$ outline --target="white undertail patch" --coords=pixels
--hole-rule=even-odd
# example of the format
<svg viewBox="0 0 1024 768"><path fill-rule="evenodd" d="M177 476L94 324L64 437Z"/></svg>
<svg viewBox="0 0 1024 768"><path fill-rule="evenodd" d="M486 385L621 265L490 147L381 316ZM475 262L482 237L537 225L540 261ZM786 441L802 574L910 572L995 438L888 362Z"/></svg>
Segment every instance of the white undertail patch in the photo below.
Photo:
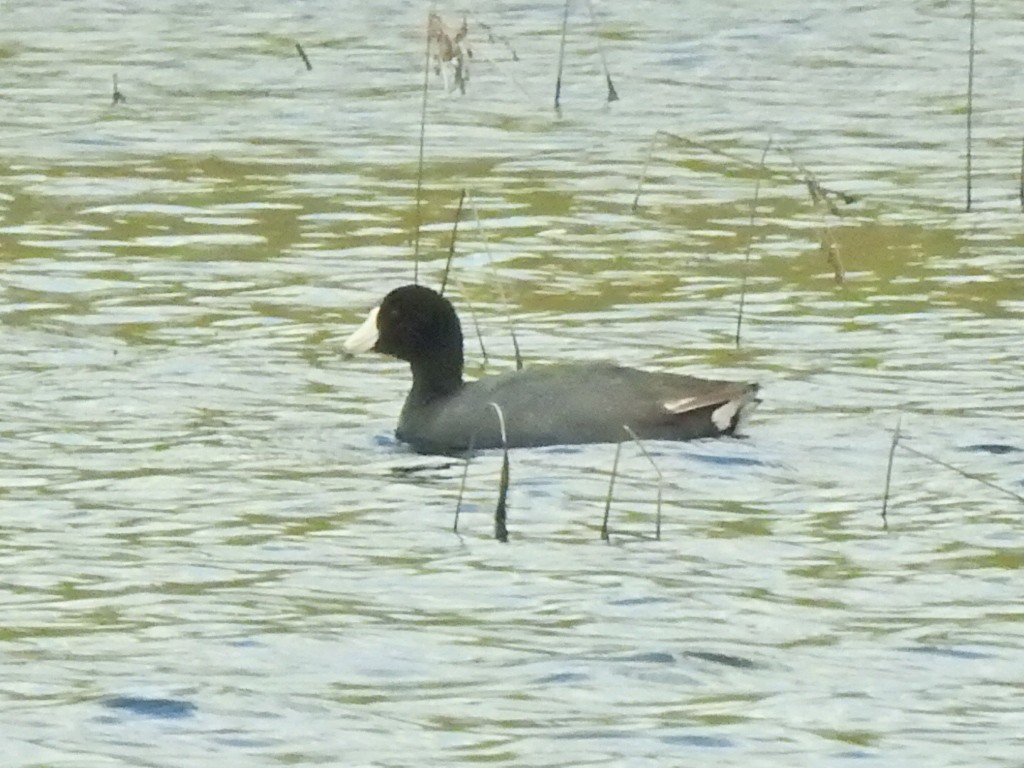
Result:
<svg viewBox="0 0 1024 768"><path fill-rule="evenodd" d="M715 409L711 415L712 423L721 431L726 431L730 429L737 430L743 425L749 415L760 401L754 397L755 392L748 392L743 395L727 402Z"/></svg>
<svg viewBox="0 0 1024 768"><path fill-rule="evenodd" d="M741 404L739 400L731 400L720 406L713 411L711 415L711 419L713 423L720 431L724 431L728 429L732 423L739 409Z"/></svg>

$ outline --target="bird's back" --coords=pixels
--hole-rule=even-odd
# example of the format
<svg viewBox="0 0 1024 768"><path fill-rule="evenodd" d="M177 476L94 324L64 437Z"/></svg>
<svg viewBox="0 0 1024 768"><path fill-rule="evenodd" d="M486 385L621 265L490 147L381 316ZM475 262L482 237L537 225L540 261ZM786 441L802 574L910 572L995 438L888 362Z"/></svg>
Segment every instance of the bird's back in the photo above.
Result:
<svg viewBox="0 0 1024 768"><path fill-rule="evenodd" d="M522 370L483 378L467 384L452 396L429 403L405 402L397 436L423 452L459 452L472 445L476 448L494 448L502 445L499 417L491 403L501 407L509 447L614 442L628 439L627 424L640 438L682 440L732 433L741 410L755 400L757 385L701 379L677 374L647 372L604 363L537 366Z"/></svg>

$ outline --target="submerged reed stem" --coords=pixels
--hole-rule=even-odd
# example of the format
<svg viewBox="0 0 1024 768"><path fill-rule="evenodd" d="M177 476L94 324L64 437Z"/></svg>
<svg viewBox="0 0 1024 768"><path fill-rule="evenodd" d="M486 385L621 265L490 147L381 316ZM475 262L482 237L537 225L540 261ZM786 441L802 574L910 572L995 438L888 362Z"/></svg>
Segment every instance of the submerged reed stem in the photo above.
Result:
<svg viewBox="0 0 1024 768"><path fill-rule="evenodd" d="M458 534L458 527L460 512L468 477L469 468L473 455L476 437L475 432L471 437L467 449L465 458L464 469L459 490L453 524L453 532Z"/></svg>

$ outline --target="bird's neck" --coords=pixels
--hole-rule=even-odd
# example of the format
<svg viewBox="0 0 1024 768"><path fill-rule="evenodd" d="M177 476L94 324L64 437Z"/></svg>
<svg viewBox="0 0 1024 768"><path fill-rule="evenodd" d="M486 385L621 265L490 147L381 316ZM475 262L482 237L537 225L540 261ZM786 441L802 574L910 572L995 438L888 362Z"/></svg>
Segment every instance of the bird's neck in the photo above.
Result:
<svg viewBox="0 0 1024 768"><path fill-rule="evenodd" d="M413 377L413 385L408 399L423 403L427 403L454 395L463 387L463 357L461 349L451 350L449 354L431 359L429 363L419 361L410 363Z"/></svg>

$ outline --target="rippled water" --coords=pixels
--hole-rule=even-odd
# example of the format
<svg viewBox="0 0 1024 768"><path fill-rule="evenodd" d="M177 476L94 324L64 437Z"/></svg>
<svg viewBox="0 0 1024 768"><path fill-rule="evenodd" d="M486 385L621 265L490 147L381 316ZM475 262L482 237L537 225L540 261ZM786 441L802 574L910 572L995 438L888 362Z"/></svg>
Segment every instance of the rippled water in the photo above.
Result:
<svg viewBox="0 0 1024 768"><path fill-rule="evenodd" d="M458 536L451 529L463 465L408 453L390 437L409 378L402 365L381 359L341 360L340 341L388 289L411 279L425 6L393 0L340 10L336 3L7 3L0 7L0 88L6 105L0 164L0 552L0 698L4 766L505 764L510 765L1018 765L1022 747L1024 435L1021 429L1024 218L1019 200L1023 10L1017 1L978 4L973 213L963 213L967 3L639 3L597 6L599 36L621 101L607 106L598 47L583 4L570 16L561 116L551 110L562 8L556 3L480 4L470 16L471 76L465 96L446 94L433 76L427 105L421 279L439 282L460 188L470 191L453 267L453 295L469 328L471 304L489 355L468 348L472 374L511 368L510 317L528 362L577 357L761 381L765 399L743 439L648 446L663 477L662 541L654 541L658 476L636 448L626 448L611 510L611 547L598 539L613 455L610 445L513 452L508 545L491 538L500 458L484 454L471 463ZM889 444L900 413L904 444L997 486L986 485L909 451L897 450L886 531L880 516ZM834 214L810 201L801 171L859 199ZM641 168L656 129L700 143L658 141L636 214L630 210ZM757 162L772 137L754 228L749 225ZM846 281L838 286L821 240L837 242ZM734 346L739 287L748 272L742 346ZM112 74L128 102L111 106ZM487 39L483 21L517 50ZM307 72L293 46L299 40L312 61Z"/></svg>

